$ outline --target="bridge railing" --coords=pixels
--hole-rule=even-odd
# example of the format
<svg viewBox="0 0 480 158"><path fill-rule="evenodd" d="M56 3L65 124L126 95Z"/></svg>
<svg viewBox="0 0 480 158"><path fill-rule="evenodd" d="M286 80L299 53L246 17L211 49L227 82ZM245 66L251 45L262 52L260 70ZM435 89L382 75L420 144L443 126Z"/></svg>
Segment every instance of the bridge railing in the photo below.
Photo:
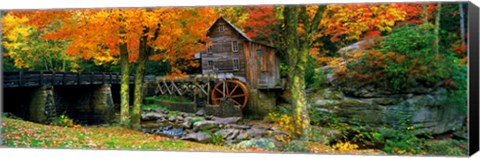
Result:
<svg viewBox="0 0 480 158"><path fill-rule="evenodd" d="M66 72L44 71L18 71L14 72L3 72L3 79L4 87L19 87L30 86L53 85L81 85L104 84L119 84L121 80L121 76L119 73L103 72ZM130 76L130 84L134 83L134 76Z"/></svg>

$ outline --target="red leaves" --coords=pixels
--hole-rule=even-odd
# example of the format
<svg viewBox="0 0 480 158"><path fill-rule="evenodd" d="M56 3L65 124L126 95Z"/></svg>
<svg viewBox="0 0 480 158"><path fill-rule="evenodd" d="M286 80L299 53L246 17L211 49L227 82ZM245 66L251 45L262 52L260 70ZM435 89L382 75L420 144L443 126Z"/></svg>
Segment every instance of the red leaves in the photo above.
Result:
<svg viewBox="0 0 480 158"><path fill-rule="evenodd" d="M275 9L274 6L256 6L248 8L248 13L249 17L247 21L243 26L247 31L246 32L247 36L253 38L258 37L265 38L269 38L272 33L273 33L275 28L274 26L277 22L277 16L274 9ZM267 41L271 41L270 39Z"/></svg>
<svg viewBox="0 0 480 158"><path fill-rule="evenodd" d="M459 46L455 48L454 47L454 51L458 54L465 53L467 50L467 46L468 45L464 44Z"/></svg>

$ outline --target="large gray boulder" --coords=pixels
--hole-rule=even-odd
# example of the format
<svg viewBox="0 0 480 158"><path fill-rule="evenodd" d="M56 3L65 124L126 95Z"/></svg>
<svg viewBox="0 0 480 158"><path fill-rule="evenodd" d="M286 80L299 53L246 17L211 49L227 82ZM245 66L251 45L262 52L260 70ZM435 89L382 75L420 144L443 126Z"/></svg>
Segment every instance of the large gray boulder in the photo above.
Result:
<svg viewBox="0 0 480 158"><path fill-rule="evenodd" d="M179 139L186 140L190 140L203 143L208 143L210 141L211 137L212 136L207 133L203 132L198 132L194 133L189 133L185 136Z"/></svg>
<svg viewBox="0 0 480 158"><path fill-rule="evenodd" d="M445 103L443 99L447 96L445 89L440 88L434 92L427 94L422 94L416 95L412 94L398 95L391 95L390 97L380 98L362 98L344 97L341 99L316 99L313 106L319 112L332 114L336 117L343 118L348 121L354 121L370 127L388 127L395 128L399 126L399 124L408 120L416 127L416 131L420 133L425 133L438 134L452 130L457 130L461 128L466 117L466 113L461 111L461 110Z"/></svg>
<svg viewBox="0 0 480 158"><path fill-rule="evenodd" d="M202 131L218 128L220 124L220 123L214 121L206 120L200 120L202 121L195 122L193 125L193 130L198 131Z"/></svg>

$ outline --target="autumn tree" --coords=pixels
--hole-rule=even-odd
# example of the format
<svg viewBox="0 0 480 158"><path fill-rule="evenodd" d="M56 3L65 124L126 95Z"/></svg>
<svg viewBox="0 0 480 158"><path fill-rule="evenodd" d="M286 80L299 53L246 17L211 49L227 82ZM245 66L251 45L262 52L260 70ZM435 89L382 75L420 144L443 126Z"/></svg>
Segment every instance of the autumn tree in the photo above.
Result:
<svg viewBox="0 0 480 158"><path fill-rule="evenodd" d="M324 29L321 33L331 36L332 42L337 42L341 39L350 40L360 40L366 37L370 37L381 34L383 32L390 32L397 22L405 20L406 12L401 8L404 6L397 4L331 4L333 5L328 5L323 19L321 25Z"/></svg>
<svg viewBox="0 0 480 158"><path fill-rule="evenodd" d="M283 11L284 19L284 35L285 45L287 53L288 63L289 90L292 99L293 115L292 113L296 136L300 140L309 140L311 131L310 126L310 119L308 115L305 88L305 69L308 55L314 42L314 36L319 30L319 26L325 7L326 6L310 6L307 10L307 6L285 6Z"/></svg>
<svg viewBox="0 0 480 158"><path fill-rule="evenodd" d="M53 23L49 28L39 29L25 24L29 20L28 17L18 17L8 14L1 19L5 23L3 32L4 36L4 41L1 43L6 50L5 57L13 61L14 67L21 69L35 70L54 71L70 71L74 70L79 66L76 62L77 58L74 56L69 56L64 52L65 46L69 41L63 40L47 40L39 38L44 34L54 30L57 25Z"/></svg>
<svg viewBox="0 0 480 158"><path fill-rule="evenodd" d="M280 19L281 13L277 13L280 7L270 6L253 6L247 7L248 13L248 19L242 27L246 29L245 30L247 36L256 40L273 45L278 43L278 36L280 33L279 27L281 23Z"/></svg>
<svg viewBox="0 0 480 158"><path fill-rule="evenodd" d="M240 27L240 29L244 29L242 26L246 24L248 19L249 19L248 10L248 8L244 6L227 6L225 7L216 7L212 8L215 13L219 16L222 16L234 25ZM246 30L241 30L244 31Z"/></svg>
<svg viewBox="0 0 480 158"><path fill-rule="evenodd" d="M210 8L160 8L156 9L149 8L145 9L95 9L75 10L53 11L37 11L30 13L31 19L30 23L39 28L47 26L52 22L61 21L62 25L53 32L42 36L47 39L68 39L73 41L68 46L66 50L70 55L79 55L85 59L107 57L116 57L120 62L122 75L121 84L121 122L130 122L132 128L139 129L140 115L140 107L143 96L143 82L146 59L166 61L170 63L173 75L182 74L181 69L187 66L195 66L196 63L192 61L178 65L178 61L192 59L195 52L205 49L205 45L200 41L206 41L206 37L205 33L211 22L214 20L213 13ZM137 64L135 72L135 88L134 103L131 113L129 109L129 80L130 68L133 64Z"/></svg>

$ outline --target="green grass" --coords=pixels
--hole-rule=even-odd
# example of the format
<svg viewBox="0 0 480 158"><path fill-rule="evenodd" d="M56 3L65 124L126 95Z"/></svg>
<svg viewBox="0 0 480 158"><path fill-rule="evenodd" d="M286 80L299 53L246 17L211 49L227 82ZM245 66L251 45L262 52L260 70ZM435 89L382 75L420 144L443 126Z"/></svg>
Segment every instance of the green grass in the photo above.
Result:
<svg viewBox="0 0 480 158"><path fill-rule="evenodd" d="M228 147L218 146L174 139L151 134L147 134L120 126L112 127L85 127L77 126L70 128L55 126L44 125L20 120L3 117L1 126L4 140L4 144L8 147L28 147L51 148L89 149L123 149L146 150L164 150L187 151L212 151L235 152L249 152L258 151L258 149L243 149Z"/></svg>
<svg viewBox="0 0 480 158"><path fill-rule="evenodd" d="M145 100L159 100L172 102L181 103L190 103L193 101L189 99L184 97L178 96L152 96L150 97L145 97Z"/></svg>

